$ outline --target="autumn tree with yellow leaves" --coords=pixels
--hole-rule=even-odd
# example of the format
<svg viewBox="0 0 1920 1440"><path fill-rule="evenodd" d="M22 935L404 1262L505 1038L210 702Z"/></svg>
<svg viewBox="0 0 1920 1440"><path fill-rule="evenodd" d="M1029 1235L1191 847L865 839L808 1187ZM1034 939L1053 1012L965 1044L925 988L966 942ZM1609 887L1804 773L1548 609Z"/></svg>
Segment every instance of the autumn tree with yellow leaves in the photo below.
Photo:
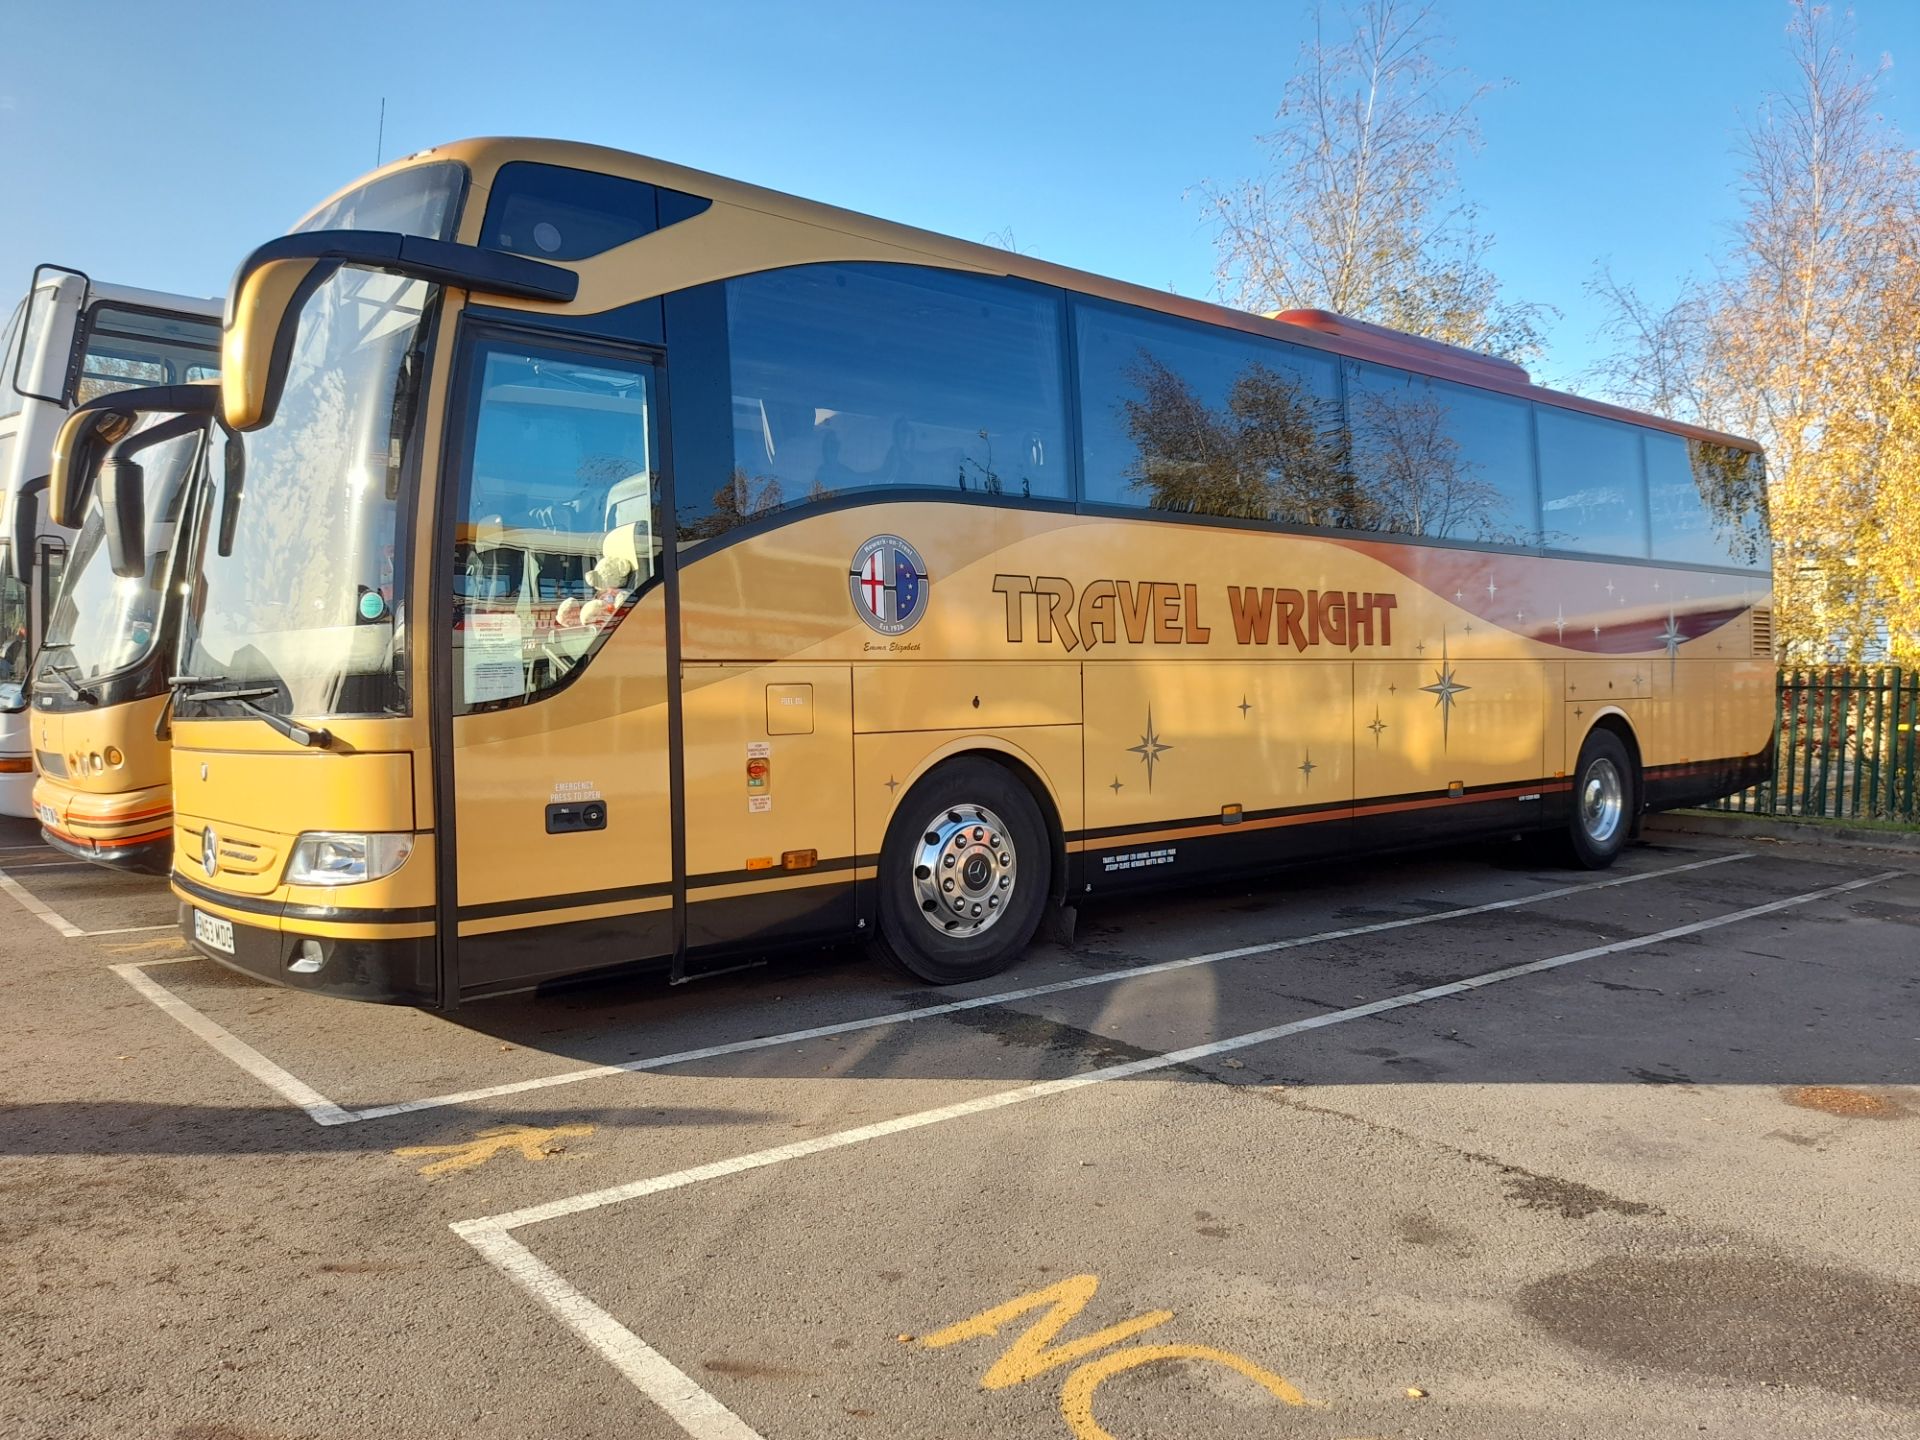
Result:
<svg viewBox="0 0 1920 1440"><path fill-rule="evenodd" d="M1615 351L1600 371L1612 392L1626 402L1758 439L1768 449L1777 633L1782 659L1798 662L1920 661L1920 158L1875 110L1878 72L1862 70L1847 52L1837 23L1827 11L1795 0L1788 31L1794 78L1787 88L1766 96L1743 133L1743 216L1713 279L1689 284L1672 306L1660 310L1603 272L1594 286L1609 305Z"/></svg>

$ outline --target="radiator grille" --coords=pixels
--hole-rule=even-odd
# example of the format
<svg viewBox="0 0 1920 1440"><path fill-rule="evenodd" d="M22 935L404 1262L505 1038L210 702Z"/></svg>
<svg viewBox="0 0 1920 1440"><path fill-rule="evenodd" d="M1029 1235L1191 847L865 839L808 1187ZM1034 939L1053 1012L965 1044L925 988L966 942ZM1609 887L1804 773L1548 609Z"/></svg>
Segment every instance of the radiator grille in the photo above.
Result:
<svg viewBox="0 0 1920 1440"><path fill-rule="evenodd" d="M1771 609L1755 608L1752 612L1752 653L1757 658L1773 658L1773 623Z"/></svg>

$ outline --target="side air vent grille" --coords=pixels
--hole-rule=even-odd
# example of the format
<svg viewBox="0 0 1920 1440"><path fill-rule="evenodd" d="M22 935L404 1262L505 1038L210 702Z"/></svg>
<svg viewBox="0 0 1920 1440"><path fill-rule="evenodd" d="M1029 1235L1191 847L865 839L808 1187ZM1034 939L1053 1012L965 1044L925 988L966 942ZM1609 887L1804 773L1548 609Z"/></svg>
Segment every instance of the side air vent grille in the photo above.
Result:
<svg viewBox="0 0 1920 1440"><path fill-rule="evenodd" d="M1773 655L1773 623L1771 609L1755 608L1752 612L1752 652L1755 657L1772 659Z"/></svg>

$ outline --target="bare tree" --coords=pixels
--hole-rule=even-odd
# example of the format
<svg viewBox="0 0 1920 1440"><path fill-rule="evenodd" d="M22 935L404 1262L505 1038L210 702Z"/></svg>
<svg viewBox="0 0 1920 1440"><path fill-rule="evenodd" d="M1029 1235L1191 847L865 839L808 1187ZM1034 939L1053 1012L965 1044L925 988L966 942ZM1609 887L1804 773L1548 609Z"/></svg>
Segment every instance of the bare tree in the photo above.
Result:
<svg viewBox="0 0 1920 1440"><path fill-rule="evenodd" d="M1274 131L1260 138L1270 160L1264 177L1221 187L1199 187L1216 228L1216 284L1231 302L1251 310L1320 307L1508 357L1531 359L1543 348L1539 326L1549 307L1505 301L1485 258L1491 243L1460 191L1456 159L1479 144L1474 108L1493 88L1436 59L1446 46L1430 7L1401 0L1361 0L1341 14L1352 33L1339 44L1325 39L1323 14L1316 12L1314 42L1302 48L1300 67L1286 84Z"/></svg>

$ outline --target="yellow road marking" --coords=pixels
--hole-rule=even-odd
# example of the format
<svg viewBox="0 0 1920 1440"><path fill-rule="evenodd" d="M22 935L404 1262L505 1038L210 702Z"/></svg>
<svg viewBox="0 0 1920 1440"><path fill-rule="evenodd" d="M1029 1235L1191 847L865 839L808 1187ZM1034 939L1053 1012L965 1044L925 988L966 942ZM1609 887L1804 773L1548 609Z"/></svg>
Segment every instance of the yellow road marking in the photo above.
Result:
<svg viewBox="0 0 1920 1440"><path fill-rule="evenodd" d="M498 1155L516 1150L527 1161L541 1161L559 1152L563 1147L553 1143L560 1139L590 1135L596 1127L590 1125L573 1125L545 1128L517 1125L506 1125L479 1131L472 1140L445 1145L401 1147L392 1152L395 1156L408 1157L435 1155L445 1157L419 1167L420 1175L431 1177L478 1167Z"/></svg>
<svg viewBox="0 0 1920 1440"><path fill-rule="evenodd" d="M1214 1347L1176 1343L1152 1346L1132 1346L1110 1352L1079 1367L1068 1376L1061 1394L1062 1413L1076 1440L1115 1440L1114 1435L1099 1424L1091 1411L1094 1394L1101 1383L1115 1375L1157 1361L1179 1359L1216 1362L1252 1380L1288 1406L1303 1406L1311 1403L1285 1379L1241 1357Z"/></svg>
<svg viewBox="0 0 1920 1440"><path fill-rule="evenodd" d="M1049 1342L1083 1310L1100 1284L1096 1275L1082 1273L925 1336L922 1343L930 1348L940 1348L966 1340L994 1336L1005 1324L1034 1309L1050 1305L1050 1311L1024 1331L982 1378L982 1388L1001 1389L1015 1385L1172 1320L1173 1311L1155 1311L1108 1327L1076 1341L1049 1350Z"/></svg>
<svg viewBox="0 0 1920 1440"><path fill-rule="evenodd" d="M1057 1347L1051 1343L1083 1310L1099 1288L1097 1275L1073 1276L926 1335L920 1343L931 1349L997 1335L1001 1328L1029 1312L1045 1308L1046 1313L1024 1330L982 1377L982 1389L1011 1388L1057 1368L1082 1362L1066 1376L1060 1399L1062 1415L1075 1440L1116 1440L1093 1416L1093 1399L1100 1385L1115 1375L1166 1359L1217 1363L1253 1381L1283 1403L1293 1406L1316 1405L1282 1377L1238 1355L1209 1346L1177 1343L1110 1348L1175 1318L1172 1310L1154 1310Z"/></svg>

